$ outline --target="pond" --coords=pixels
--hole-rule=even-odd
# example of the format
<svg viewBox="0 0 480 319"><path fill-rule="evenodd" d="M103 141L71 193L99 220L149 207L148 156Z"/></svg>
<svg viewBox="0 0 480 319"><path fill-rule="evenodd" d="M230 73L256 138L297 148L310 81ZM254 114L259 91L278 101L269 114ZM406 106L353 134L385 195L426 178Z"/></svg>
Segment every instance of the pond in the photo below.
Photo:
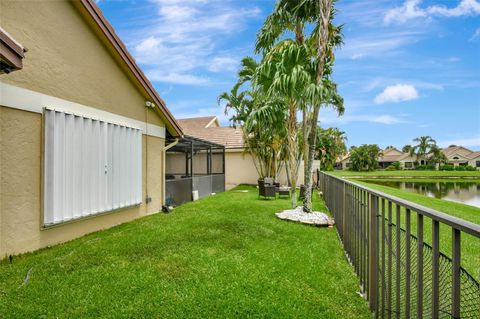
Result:
<svg viewBox="0 0 480 319"><path fill-rule="evenodd" d="M457 181L447 180L424 181L414 180L370 180L361 180L365 182L391 187L406 191L424 195L430 197L462 203L480 208L480 180L474 180L470 181L466 180Z"/></svg>

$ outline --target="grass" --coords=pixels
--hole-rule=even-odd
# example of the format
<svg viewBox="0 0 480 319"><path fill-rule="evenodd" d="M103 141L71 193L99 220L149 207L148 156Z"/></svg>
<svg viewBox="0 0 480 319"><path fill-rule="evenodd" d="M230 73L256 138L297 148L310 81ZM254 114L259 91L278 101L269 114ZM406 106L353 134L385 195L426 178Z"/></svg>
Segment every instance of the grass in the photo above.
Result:
<svg viewBox="0 0 480 319"><path fill-rule="evenodd" d="M430 171L404 170L392 171L380 170L368 172L359 172L344 170L336 170L338 171L328 172L336 176L342 176L351 178L356 177L362 178L365 177L401 177L406 178L413 177L428 178L426 177L447 178L465 177L470 178L480 178L480 171Z"/></svg>
<svg viewBox="0 0 480 319"><path fill-rule="evenodd" d="M365 181L354 180L355 183L410 201L474 223L480 224L480 209L469 205L443 200L409 192L386 186L369 183ZM480 238L476 238L470 235L463 234L461 243L462 265L479 283L480 281ZM441 224L440 231L440 248L442 252L451 257L451 240L452 236L451 232L451 228ZM432 228L431 223L428 219L424 221L425 242L431 243L431 236ZM416 235L416 214L411 215L412 227L412 233ZM405 228L404 210L402 210L402 228Z"/></svg>
<svg viewBox="0 0 480 319"><path fill-rule="evenodd" d="M180 206L171 214L157 214L86 236L61 245L15 257L12 265L6 260L0 261L0 318L196 318L266 317L270 318L370 318L367 303L357 295L358 280L346 260L335 230L331 228L319 228L278 220L273 213L289 207L289 199L257 200L257 191L254 187L242 186L234 190ZM326 210L317 198L314 204L316 209ZM30 268L30 280L19 289Z"/></svg>

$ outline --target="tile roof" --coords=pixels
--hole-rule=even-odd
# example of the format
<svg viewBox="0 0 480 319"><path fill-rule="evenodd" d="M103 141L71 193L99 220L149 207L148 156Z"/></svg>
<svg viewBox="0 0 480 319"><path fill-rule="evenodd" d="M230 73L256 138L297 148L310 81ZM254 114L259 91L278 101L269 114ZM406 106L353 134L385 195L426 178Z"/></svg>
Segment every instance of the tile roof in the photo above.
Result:
<svg viewBox="0 0 480 319"><path fill-rule="evenodd" d="M209 123L216 119L216 116L206 116L208 117L187 118L181 119L177 119L177 121L183 129L187 130L192 129L192 130L197 129L206 128Z"/></svg>
<svg viewBox="0 0 480 319"><path fill-rule="evenodd" d="M449 146L449 147L442 149L442 152L447 156L454 154L459 148L459 146Z"/></svg>
<svg viewBox="0 0 480 319"><path fill-rule="evenodd" d="M244 144L243 133L241 127L211 127L213 126L205 127L214 120L216 120L216 116L211 116L209 117L205 117L182 119L177 120L181 127L185 135L194 137L218 144L224 145L226 149L244 149Z"/></svg>
<svg viewBox="0 0 480 319"><path fill-rule="evenodd" d="M403 154L399 155L395 154L396 155L388 155L380 156L378 160L380 162L394 162L399 161L408 156L408 154Z"/></svg>
<svg viewBox="0 0 480 319"><path fill-rule="evenodd" d="M476 151L474 152L473 152L467 156L467 157L471 159L476 159L474 158L480 157L480 151Z"/></svg>

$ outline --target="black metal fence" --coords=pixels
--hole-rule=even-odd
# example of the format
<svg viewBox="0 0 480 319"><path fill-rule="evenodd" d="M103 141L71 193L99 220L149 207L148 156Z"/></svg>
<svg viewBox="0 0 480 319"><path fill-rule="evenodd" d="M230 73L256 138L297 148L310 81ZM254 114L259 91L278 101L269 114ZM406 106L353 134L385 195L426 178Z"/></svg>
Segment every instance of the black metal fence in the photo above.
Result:
<svg viewBox="0 0 480 319"><path fill-rule="evenodd" d="M327 206L334 216L338 233L348 258L360 279L361 292L369 302L370 310L379 318L480 318L480 285L461 265L461 238L463 234L473 235L475 240L480 239L480 226L410 202L383 193L331 175L320 172L318 182ZM440 251L440 226L451 229L451 258ZM431 223L431 233L426 231L430 229L426 222ZM431 245L424 241L427 237Z"/></svg>

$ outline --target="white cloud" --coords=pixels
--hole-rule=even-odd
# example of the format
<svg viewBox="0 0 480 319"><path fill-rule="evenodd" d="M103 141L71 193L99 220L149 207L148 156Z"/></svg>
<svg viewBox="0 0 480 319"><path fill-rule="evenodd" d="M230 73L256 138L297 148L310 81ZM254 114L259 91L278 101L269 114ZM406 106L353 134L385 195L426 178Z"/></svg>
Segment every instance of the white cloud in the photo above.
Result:
<svg viewBox="0 0 480 319"><path fill-rule="evenodd" d="M397 84L390 86L386 87L383 92L379 94L375 97L374 102L377 104L390 103L390 102L394 103L416 99L418 98L418 93L413 85L405 84Z"/></svg>
<svg viewBox="0 0 480 319"><path fill-rule="evenodd" d="M420 4L421 0L406 0L404 4L400 7L393 8L387 11L384 17L384 22L387 24L394 22L400 23L404 23L409 20L421 17L425 17L427 14L424 10L420 9L418 5Z"/></svg>
<svg viewBox="0 0 480 319"><path fill-rule="evenodd" d="M202 85L213 83L210 78L196 76L204 71L215 72L235 71L234 63L238 64L241 57L238 52L238 48L232 48L227 51L219 50L219 47L226 36L236 33L244 29L249 19L256 18L260 13L260 9L253 6L243 5L239 7L230 2L210 0L155 0L156 15L148 21L143 21L148 26L129 31L129 44L132 48L133 55L151 77L151 80L177 84Z"/></svg>
<svg viewBox="0 0 480 319"><path fill-rule="evenodd" d="M387 54L397 53L399 48L417 42L422 37L423 31L419 30L407 30L409 31L391 32L379 34L367 34L354 38L346 39L345 46L340 48L338 51L338 56L354 60L357 60L363 58L370 58L378 56L384 56Z"/></svg>
<svg viewBox="0 0 480 319"><path fill-rule="evenodd" d="M375 123L388 124L386 125L402 123L407 123L403 119L389 115L381 115L377 116L374 116L370 118L370 121Z"/></svg>
<svg viewBox="0 0 480 319"><path fill-rule="evenodd" d="M393 86L394 84L399 83L405 82L405 80L401 78L393 78L377 77L372 79L366 80L368 81L363 80L361 84L362 91L369 92L385 85L389 86ZM419 80L409 80L408 82L416 88L441 91L444 90L444 84L425 81Z"/></svg>
<svg viewBox="0 0 480 319"><path fill-rule="evenodd" d="M234 58L227 56L217 56L210 60L208 68L209 71L213 72L217 72L234 71L238 68L240 64L240 60L236 58Z"/></svg>
<svg viewBox="0 0 480 319"><path fill-rule="evenodd" d="M467 16L472 15L476 15L480 14L480 3L475 0L462 0L456 7L452 8L448 8L443 5L435 5L427 8L428 13L432 14L445 16L450 17Z"/></svg>
<svg viewBox="0 0 480 319"><path fill-rule="evenodd" d="M450 145L460 145L466 147L480 147L480 135L477 136L468 138L459 139L455 139L439 141L438 143L440 147L447 147Z"/></svg>
<svg viewBox="0 0 480 319"><path fill-rule="evenodd" d="M150 80L155 81L167 83L177 84L192 85L205 85L211 83L211 78L202 77L190 74L186 74L172 73L162 72L158 70L153 70L148 72L147 71L147 75Z"/></svg>
<svg viewBox="0 0 480 319"><path fill-rule="evenodd" d="M424 20L429 19L434 16L456 17L463 16L474 16L480 14L480 3L475 0L461 0L457 6L450 8L444 5L434 5L424 8L420 8L421 0L406 0L402 6L390 9L384 14L384 23L389 24L394 23L403 24L408 21L416 19L423 18Z"/></svg>
<svg viewBox="0 0 480 319"><path fill-rule="evenodd" d="M354 122L379 123L378 124L392 125L396 124L409 123L405 116L395 116L387 114L374 115L372 114L347 114L343 116L338 117L334 111L330 110L325 110L320 117L320 124L329 124L333 125L346 124Z"/></svg>

